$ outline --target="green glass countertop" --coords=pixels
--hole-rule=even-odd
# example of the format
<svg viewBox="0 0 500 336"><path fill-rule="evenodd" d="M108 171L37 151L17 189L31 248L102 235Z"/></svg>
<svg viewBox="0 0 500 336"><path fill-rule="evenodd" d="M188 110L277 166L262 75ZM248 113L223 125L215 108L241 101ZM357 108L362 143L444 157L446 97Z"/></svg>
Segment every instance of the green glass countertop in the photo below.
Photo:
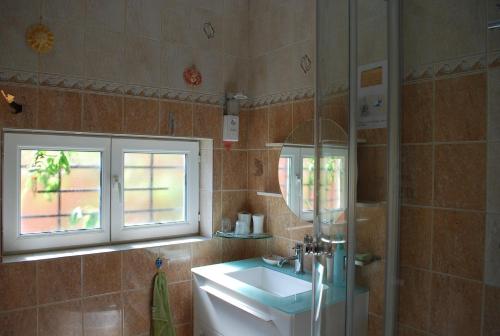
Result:
<svg viewBox="0 0 500 336"><path fill-rule="evenodd" d="M225 274L256 267L264 267L305 281L312 282L312 273L307 273L300 275L294 273L293 267L288 265L281 268L267 264L259 258L255 258L193 268L192 272L207 279L225 287L243 296L260 304L271 307L287 314L296 314L311 311L312 291L310 291L286 297L280 297L258 288L244 283ZM334 284L325 283L328 287L324 292L325 305L332 305L346 300L346 288L332 285ZM368 292L368 288L356 287L355 294L356 295Z"/></svg>

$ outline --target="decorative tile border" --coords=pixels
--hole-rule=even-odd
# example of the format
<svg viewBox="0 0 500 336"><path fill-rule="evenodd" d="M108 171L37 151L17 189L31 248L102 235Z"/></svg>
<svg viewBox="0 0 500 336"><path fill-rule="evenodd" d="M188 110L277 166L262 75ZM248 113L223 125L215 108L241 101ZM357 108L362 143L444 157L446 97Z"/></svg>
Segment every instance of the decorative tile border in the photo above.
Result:
<svg viewBox="0 0 500 336"><path fill-rule="evenodd" d="M491 69L492 68L500 67L500 52L496 52L498 53L493 53L488 55L488 65Z"/></svg>
<svg viewBox="0 0 500 336"><path fill-rule="evenodd" d="M262 96L251 99L242 105L245 107L255 107L268 105L286 102L296 100L311 98L314 96L314 88L310 87L308 88L304 88L291 91Z"/></svg>
<svg viewBox="0 0 500 336"><path fill-rule="evenodd" d="M438 63L434 65L434 71L435 77L439 77L451 75L455 75L469 72L478 71L486 69L486 55L483 54L459 59L452 60Z"/></svg>
<svg viewBox="0 0 500 336"><path fill-rule="evenodd" d="M88 79L50 74L40 73L41 74L18 71L7 69L0 69L0 81L20 84L37 85L66 89L82 90L100 93L104 93L126 95L137 97L159 98L219 105L223 104L224 93L215 94L211 93L181 90L169 88L159 88L137 85L131 85L94 79Z"/></svg>
<svg viewBox="0 0 500 336"><path fill-rule="evenodd" d="M431 79L433 78L433 69L431 65L424 65L422 66L408 67L410 68L406 69L403 77L403 81L406 82L411 82L420 80Z"/></svg>
<svg viewBox="0 0 500 336"><path fill-rule="evenodd" d="M19 71L15 70L5 69L0 69L0 81L19 83L35 85L38 84L38 76L36 73Z"/></svg>

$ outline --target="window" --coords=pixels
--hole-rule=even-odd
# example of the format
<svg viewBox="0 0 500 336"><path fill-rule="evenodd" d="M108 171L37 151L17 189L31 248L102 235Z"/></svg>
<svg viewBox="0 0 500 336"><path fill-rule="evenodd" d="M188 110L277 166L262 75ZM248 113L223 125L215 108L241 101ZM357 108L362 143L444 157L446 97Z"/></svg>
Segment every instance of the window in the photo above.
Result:
<svg viewBox="0 0 500 336"><path fill-rule="evenodd" d="M108 243L198 233L199 146L197 142L134 138L12 133L5 133L4 149L3 206L4 251L15 252Z"/></svg>
<svg viewBox="0 0 500 336"><path fill-rule="evenodd" d="M295 214L299 215L301 219L309 221L313 219L314 203L314 148L310 147L288 146L284 146L280 157L279 166L279 175L280 187L288 206L290 207ZM321 203L319 209L321 213L340 211L344 210L346 205L346 197L347 179L346 174L347 150L340 148L331 147L322 149L320 164L320 181L319 188Z"/></svg>

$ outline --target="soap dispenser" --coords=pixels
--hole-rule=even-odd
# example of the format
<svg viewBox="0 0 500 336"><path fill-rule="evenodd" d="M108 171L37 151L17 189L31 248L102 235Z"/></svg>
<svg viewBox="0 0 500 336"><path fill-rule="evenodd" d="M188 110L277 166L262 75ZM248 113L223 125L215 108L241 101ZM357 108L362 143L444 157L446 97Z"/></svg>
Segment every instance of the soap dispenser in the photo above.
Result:
<svg viewBox="0 0 500 336"><path fill-rule="evenodd" d="M333 268L333 284L336 286L346 286L346 274L345 270L346 262L346 256L345 243L337 243L337 245L334 253Z"/></svg>

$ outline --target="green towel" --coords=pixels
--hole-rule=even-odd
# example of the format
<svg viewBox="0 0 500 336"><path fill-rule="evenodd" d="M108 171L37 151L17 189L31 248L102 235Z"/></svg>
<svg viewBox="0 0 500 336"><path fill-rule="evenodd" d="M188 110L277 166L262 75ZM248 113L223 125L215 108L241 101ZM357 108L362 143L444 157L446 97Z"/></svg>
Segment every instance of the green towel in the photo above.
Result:
<svg viewBox="0 0 500 336"><path fill-rule="evenodd" d="M154 280L153 302L152 311L152 320L153 336L175 336L175 332L172 321L172 317L169 304L167 282L165 274L162 272L158 272Z"/></svg>

